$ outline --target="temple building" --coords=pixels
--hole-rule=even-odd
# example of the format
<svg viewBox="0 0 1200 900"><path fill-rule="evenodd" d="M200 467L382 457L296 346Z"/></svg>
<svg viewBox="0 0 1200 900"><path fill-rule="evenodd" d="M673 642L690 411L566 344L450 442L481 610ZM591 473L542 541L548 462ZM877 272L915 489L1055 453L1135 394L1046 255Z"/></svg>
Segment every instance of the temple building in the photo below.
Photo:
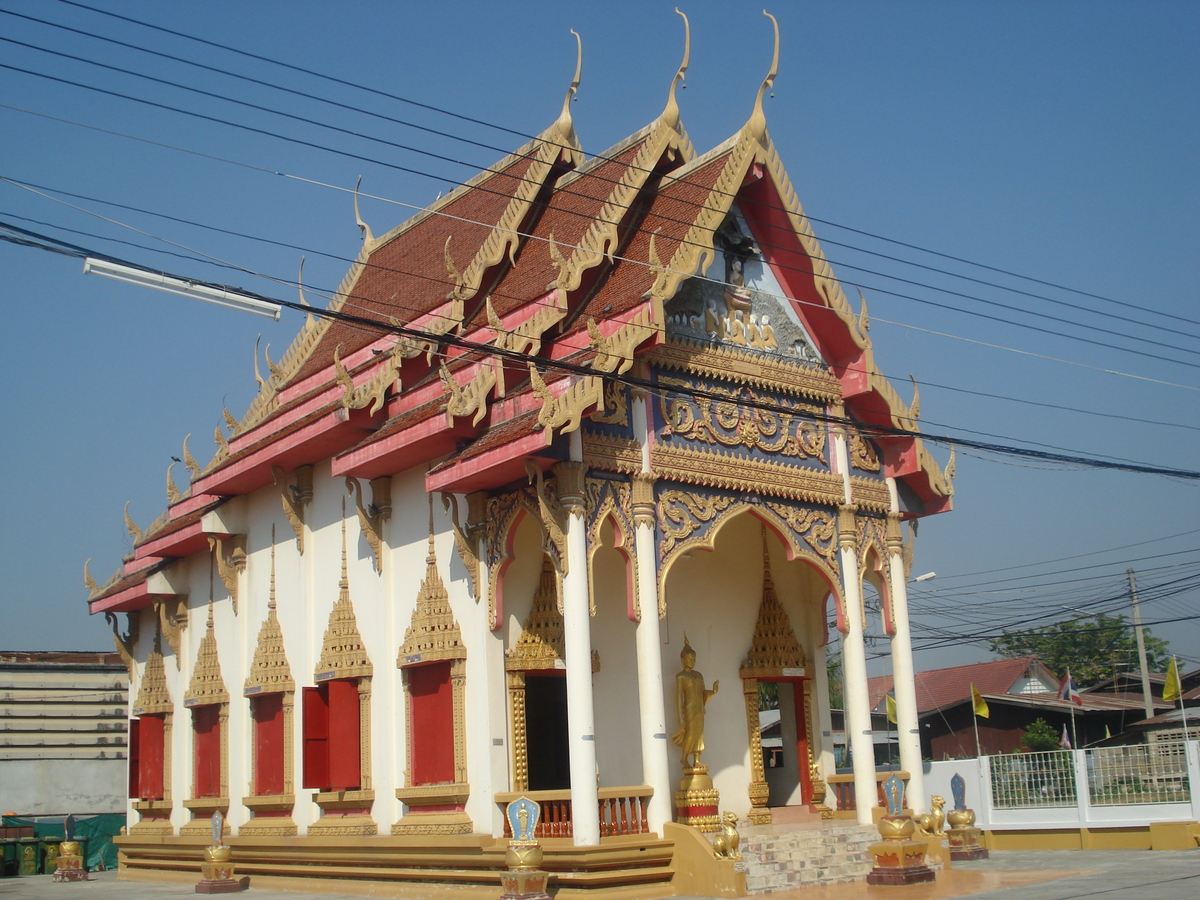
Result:
<svg viewBox="0 0 1200 900"><path fill-rule="evenodd" d="M157 877L194 870L214 812L221 811L239 874L494 886L503 861L504 805L524 793L541 803L546 863L562 891L618 884L614 851L634 847L663 878L682 842L715 829L721 813L762 825L788 809L831 815L834 764L825 657L830 619L841 632L859 822L878 804L863 645L864 590L878 592L892 646L903 766L912 774L910 806L921 808L920 760L905 589L912 548L903 523L951 509L953 465L939 466L918 437L918 402L904 402L875 365L865 305L853 309L821 251L768 133L761 102L776 73L773 64L743 129L701 154L682 129L673 80L664 113L644 128L590 159L577 142L568 106L543 133L393 230L378 236L360 219L364 245L327 310L313 310L282 359L270 359L250 410L216 428L216 454L202 466L185 447L186 490L168 472L166 513L144 530L127 519L136 548L106 585L89 580L91 613L108 615L130 675L130 835L120 839L126 876ZM775 683L784 738L768 785L759 733L759 683Z"/></svg>

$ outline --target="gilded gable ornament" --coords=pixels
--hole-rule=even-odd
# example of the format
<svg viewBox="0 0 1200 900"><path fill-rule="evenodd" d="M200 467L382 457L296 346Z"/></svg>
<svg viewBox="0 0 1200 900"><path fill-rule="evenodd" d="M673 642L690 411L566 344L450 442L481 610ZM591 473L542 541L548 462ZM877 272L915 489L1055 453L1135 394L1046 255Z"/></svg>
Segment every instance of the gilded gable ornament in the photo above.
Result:
<svg viewBox="0 0 1200 900"><path fill-rule="evenodd" d="M156 626L154 643L144 667L137 697L131 711L133 716L172 712L173 707L166 681L165 667L161 647L161 627Z"/></svg>
<svg viewBox="0 0 1200 900"><path fill-rule="evenodd" d="M315 680L322 681L338 678L369 677L373 674L373 669L360 635L349 593L346 555L345 514L343 508L341 577L339 584L339 597L331 611L324 637L322 649L315 673Z"/></svg>
<svg viewBox="0 0 1200 900"><path fill-rule="evenodd" d="M229 702L229 697L221 673L214 628L213 607L210 601L206 630L199 649L190 684L184 696L185 706L189 707Z"/></svg>
<svg viewBox="0 0 1200 900"><path fill-rule="evenodd" d="M807 667L807 659L793 629L786 611L779 602L771 574L769 554L766 545L766 535L764 530L764 562L763 591L755 631L750 650L740 669L741 677L762 677L800 674Z"/></svg>
<svg viewBox="0 0 1200 900"><path fill-rule="evenodd" d="M559 668L565 668L565 635L563 618L557 607L557 576L549 556L543 554L539 584L533 598L533 604L516 645L506 653L505 668L511 671L518 671Z"/></svg>
<svg viewBox="0 0 1200 900"><path fill-rule="evenodd" d="M267 617L260 628L255 653L244 686L244 695L290 691L296 689L285 651L281 629L276 610L275 565L274 532L272 534L271 569Z"/></svg>
<svg viewBox="0 0 1200 900"><path fill-rule="evenodd" d="M421 584L409 626L397 660L399 666L445 660L466 659L466 649L462 641L461 633L449 602L449 596L438 570L435 547L431 504L426 575Z"/></svg>

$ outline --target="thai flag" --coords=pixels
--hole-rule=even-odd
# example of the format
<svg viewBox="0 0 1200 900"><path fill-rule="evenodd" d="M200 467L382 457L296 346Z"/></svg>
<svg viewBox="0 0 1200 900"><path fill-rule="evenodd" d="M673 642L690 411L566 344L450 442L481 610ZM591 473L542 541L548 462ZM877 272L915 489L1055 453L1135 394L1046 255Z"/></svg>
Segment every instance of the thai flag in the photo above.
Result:
<svg viewBox="0 0 1200 900"><path fill-rule="evenodd" d="M1076 704L1082 706L1082 697L1072 679L1068 668L1060 681L1058 688L1057 699L1068 701Z"/></svg>

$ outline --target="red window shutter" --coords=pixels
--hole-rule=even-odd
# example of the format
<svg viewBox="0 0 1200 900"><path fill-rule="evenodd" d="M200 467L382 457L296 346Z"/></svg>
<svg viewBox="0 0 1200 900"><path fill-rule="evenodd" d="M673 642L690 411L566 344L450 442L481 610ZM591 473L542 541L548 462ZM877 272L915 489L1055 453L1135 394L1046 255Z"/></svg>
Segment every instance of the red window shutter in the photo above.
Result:
<svg viewBox="0 0 1200 900"><path fill-rule="evenodd" d="M254 731L255 750L254 793L258 795L282 795L284 788L284 740L283 694L276 693L254 697L251 702Z"/></svg>
<svg viewBox="0 0 1200 900"><path fill-rule="evenodd" d="M221 796L220 760L220 707L216 705L206 705L192 708L194 764L194 797L199 798Z"/></svg>
<svg viewBox="0 0 1200 900"><path fill-rule="evenodd" d="M139 785L140 719L131 719L128 725L128 768L129 772L128 797L136 799L140 798Z"/></svg>
<svg viewBox="0 0 1200 900"><path fill-rule="evenodd" d="M452 692L449 661L410 668L407 673L410 704L412 745L410 749L410 771L413 785L451 783L454 779L454 725Z"/></svg>
<svg viewBox="0 0 1200 900"><path fill-rule="evenodd" d="M330 790L329 770L329 718L328 683L314 687L305 687L302 692L303 704L303 787L307 789Z"/></svg>
<svg viewBox="0 0 1200 900"><path fill-rule="evenodd" d="M329 681L329 779L332 790L353 790L361 787L360 760L360 703L357 678Z"/></svg>
<svg viewBox="0 0 1200 900"><path fill-rule="evenodd" d="M140 800L162 799L164 795L164 730L165 720L162 715L146 715L138 718L139 744L138 788Z"/></svg>

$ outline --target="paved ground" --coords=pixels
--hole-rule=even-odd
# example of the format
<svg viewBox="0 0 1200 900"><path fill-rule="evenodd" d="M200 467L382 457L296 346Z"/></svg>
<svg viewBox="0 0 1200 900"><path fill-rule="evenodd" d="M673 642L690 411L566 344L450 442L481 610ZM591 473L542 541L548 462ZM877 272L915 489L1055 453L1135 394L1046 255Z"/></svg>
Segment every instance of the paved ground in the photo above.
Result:
<svg viewBox="0 0 1200 900"><path fill-rule="evenodd" d="M939 874L937 884L906 887L871 887L861 884L808 888L769 895L770 900L940 900L947 897L984 896L989 900L1077 900L1095 897L1105 900L1196 900L1200 895L1200 849L1179 851L995 851L989 860L956 863L951 872ZM114 872L96 873L88 883L54 884L49 876L0 879L0 897L8 900L155 900L196 896L192 885L117 881ZM361 900L360 895L296 892L252 888L245 896L251 900Z"/></svg>

